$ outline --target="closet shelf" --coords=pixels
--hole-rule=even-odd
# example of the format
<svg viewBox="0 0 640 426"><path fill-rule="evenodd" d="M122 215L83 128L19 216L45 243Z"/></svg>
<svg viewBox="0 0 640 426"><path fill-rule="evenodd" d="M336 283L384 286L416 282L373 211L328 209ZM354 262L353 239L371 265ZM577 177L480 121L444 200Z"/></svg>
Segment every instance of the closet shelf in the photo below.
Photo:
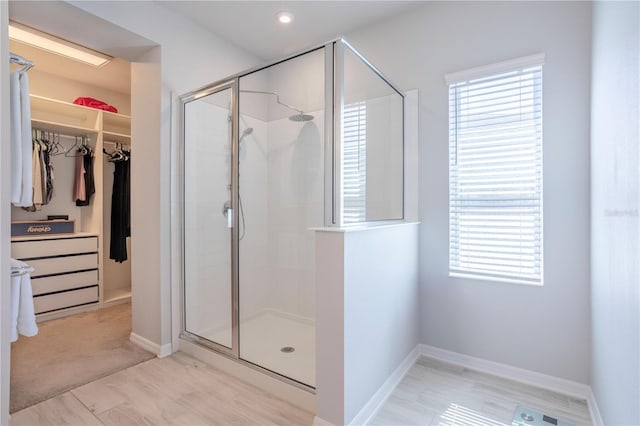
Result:
<svg viewBox="0 0 640 426"><path fill-rule="evenodd" d="M122 143L129 144L131 140L131 136L126 134L117 133L115 132L103 131L103 139L106 143L107 141L112 142L117 142Z"/></svg>
<svg viewBox="0 0 640 426"><path fill-rule="evenodd" d="M32 94L30 96L32 121L34 126L47 130L56 131L74 136L85 136L102 132L110 137L123 141L130 140L130 128L131 116L119 114L79 105Z"/></svg>
<svg viewBox="0 0 640 426"><path fill-rule="evenodd" d="M131 118L125 115L113 113L107 111L103 111L103 126L102 130L106 133L118 134L123 135L130 135L130 126Z"/></svg>
<svg viewBox="0 0 640 426"><path fill-rule="evenodd" d="M66 102L35 95L30 95L31 111L32 120L62 126L67 129L74 128L85 130L98 131L98 127L99 111L97 110L81 106Z"/></svg>

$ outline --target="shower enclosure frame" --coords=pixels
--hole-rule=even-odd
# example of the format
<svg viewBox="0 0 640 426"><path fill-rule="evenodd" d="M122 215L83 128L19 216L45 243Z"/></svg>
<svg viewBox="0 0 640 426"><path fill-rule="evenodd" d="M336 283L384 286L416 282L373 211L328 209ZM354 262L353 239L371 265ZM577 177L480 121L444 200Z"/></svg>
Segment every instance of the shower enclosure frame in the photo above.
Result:
<svg viewBox="0 0 640 426"><path fill-rule="evenodd" d="M340 37L317 46L285 57L270 63L258 66L227 77L187 93L179 97L179 110L178 183L177 199L180 228L180 257L179 261L181 322L179 338L212 350L245 366L314 394L316 388L241 358L240 351L240 323L239 236L240 210L239 206L240 134L240 112L239 103L241 78L279 64L319 50L324 50L324 76L325 80L324 95L324 158L325 162L324 175L324 222L326 227L343 227L342 214L342 192L341 157L335 153L342 153L342 136L341 132L344 95L344 48L354 54L376 75L394 90L402 99L402 150L404 158L405 140L405 107L404 103L405 95L378 69L344 39ZM230 168L232 225L230 229L231 233L231 286L232 344L231 348L196 335L186 330L185 290L186 286L185 239L185 107L189 102L230 89L231 90L230 105L231 137ZM406 166L403 159L402 172L403 191L402 218L374 222L378 223L397 223L403 221L405 215L404 196L404 170Z"/></svg>

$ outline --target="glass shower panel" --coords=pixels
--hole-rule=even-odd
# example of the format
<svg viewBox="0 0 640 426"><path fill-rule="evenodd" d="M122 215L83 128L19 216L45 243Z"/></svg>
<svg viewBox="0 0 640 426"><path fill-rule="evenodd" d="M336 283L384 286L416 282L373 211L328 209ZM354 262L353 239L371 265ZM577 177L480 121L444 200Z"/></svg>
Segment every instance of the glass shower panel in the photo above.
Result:
<svg viewBox="0 0 640 426"><path fill-rule="evenodd" d="M231 191L231 144L230 111L232 88L228 88L186 103L184 109L184 281L185 331L199 337L232 349L232 298L231 231L227 217L233 214L230 209Z"/></svg>
<svg viewBox="0 0 640 426"><path fill-rule="evenodd" d="M344 82L342 122L342 144L343 220L345 224L371 221L403 219L404 162L403 131L403 97L373 70L355 53L345 46L343 63Z"/></svg>
<svg viewBox="0 0 640 426"><path fill-rule="evenodd" d="M324 49L319 49L242 77L239 81L239 132L240 136L239 171L240 239L239 244L240 358L307 385L315 387L315 299L314 236L310 228L324 226Z"/></svg>

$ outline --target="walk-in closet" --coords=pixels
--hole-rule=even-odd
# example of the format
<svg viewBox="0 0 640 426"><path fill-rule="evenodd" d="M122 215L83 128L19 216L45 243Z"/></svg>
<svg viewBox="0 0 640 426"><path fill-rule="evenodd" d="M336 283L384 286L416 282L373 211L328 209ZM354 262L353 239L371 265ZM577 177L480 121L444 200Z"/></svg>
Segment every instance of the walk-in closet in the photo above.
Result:
<svg viewBox="0 0 640 426"><path fill-rule="evenodd" d="M11 255L20 269L15 275L29 273L37 330L20 334L12 344L11 398L10 409L14 412L99 377L148 359L153 356L129 342L131 327L131 265L130 174L132 161L130 78L130 63L125 60L108 56L12 21L10 27L12 129L19 129L19 134L12 133L12 163L25 166L12 169L12 224ZM73 59L56 50L61 47L79 52ZM20 306L29 297L21 287L19 299Z"/></svg>

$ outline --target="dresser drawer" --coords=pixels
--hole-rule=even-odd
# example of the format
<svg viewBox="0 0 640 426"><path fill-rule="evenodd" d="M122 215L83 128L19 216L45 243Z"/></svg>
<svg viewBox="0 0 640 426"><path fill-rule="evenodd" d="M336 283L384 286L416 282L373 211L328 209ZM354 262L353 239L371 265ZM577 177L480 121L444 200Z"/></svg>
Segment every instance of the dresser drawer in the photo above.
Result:
<svg viewBox="0 0 640 426"><path fill-rule="evenodd" d="M51 239L44 240L26 241L15 241L11 243L11 247L12 257L16 259L28 259L42 257L57 256L71 254L86 253L97 252L97 237L85 237L81 238Z"/></svg>
<svg viewBox="0 0 640 426"><path fill-rule="evenodd" d="M96 270L89 271L51 276L39 278L33 278L31 282L34 296L43 294L56 292L78 288L82 287L86 287L98 284L98 271Z"/></svg>
<svg viewBox="0 0 640 426"><path fill-rule="evenodd" d="M98 302L98 286L77 290L68 291L49 295L34 297L34 308L36 314L67 308L94 302Z"/></svg>
<svg viewBox="0 0 640 426"><path fill-rule="evenodd" d="M92 269L96 269L98 260L97 258L97 254L93 254L75 255L69 256L41 259L28 260L29 265L35 269L31 276L32 278L44 275L55 274Z"/></svg>

